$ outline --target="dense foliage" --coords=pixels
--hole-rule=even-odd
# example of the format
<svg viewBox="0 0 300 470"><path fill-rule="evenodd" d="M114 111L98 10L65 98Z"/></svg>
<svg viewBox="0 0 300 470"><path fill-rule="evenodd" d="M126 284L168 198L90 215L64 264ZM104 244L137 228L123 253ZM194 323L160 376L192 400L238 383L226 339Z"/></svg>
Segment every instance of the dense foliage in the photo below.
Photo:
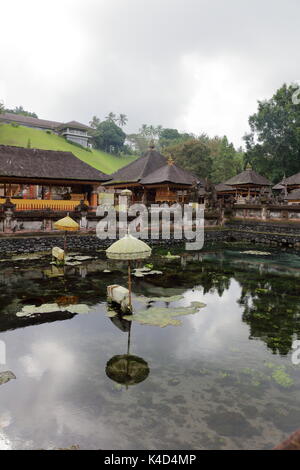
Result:
<svg viewBox="0 0 300 470"><path fill-rule="evenodd" d="M247 159L257 171L275 182L281 180L284 175L289 176L300 171L300 104L297 98L297 91L296 87L292 85L288 86L286 84L279 88L270 100L258 102L258 110L256 114L250 116L249 121L251 132L245 138L247 149Z"/></svg>
<svg viewBox="0 0 300 470"><path fill-rule="evenodd" d="M122 129L113 121L109 120L104 121L99 123L95 128L93 134L93 140L95 148L111 153L118 154L123 149L126 135Z"/></svg>
<svg viewBox="0 0 300 470"><path fill-rule="evenodd" d="M37 114L35 112L31 112L24 109L23 106L18 106L12 109L5 108L4 111L5 112L30 117L38 118Z"/></svg>
<svg viewBox="0 0 300 470"><path fill-rule="evenodd" d="M215 183L219 183L225 181L243 170L243 152L235 149L233 144L229 143L227 137L215 137L212 139L203 134L197 138L187 138L184 136L181 142L169 146L163 149L163 153L167 156L171 155L178 164L184 168L203 178L207 178Z"/></svg>

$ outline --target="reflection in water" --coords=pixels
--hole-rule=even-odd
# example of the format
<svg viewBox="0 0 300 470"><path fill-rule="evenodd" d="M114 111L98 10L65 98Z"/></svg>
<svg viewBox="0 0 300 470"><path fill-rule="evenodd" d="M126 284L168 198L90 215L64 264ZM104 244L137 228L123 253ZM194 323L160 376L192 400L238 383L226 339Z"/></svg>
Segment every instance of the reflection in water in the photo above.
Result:
<svg viewBox="0 0 300 470"><path fill-rule="evenodd" d="M253 273L237 273L236 278L241 283L242 287L241 296L239 302L243 307L244 311L242 319L250 326L250 337L255 338L259 338L264 341L270 350L275 354L287 355L291 351L293 339L300 338L300 324L299 320L300 310L300 305L299 301L300 291L299 286L291 283L291 279L287 279L270 275L266 279L263 275L259 280Z"/></svg>
<svg viewBox="0 0 300 470"><path fill-rule="evenodd" d="M132 326L132 322L127 320L123 319L121 314L120 314L110 319L120 330L128 332L127 353L123 355L117 355L113 357L107 362L106 369L106 373L109 378L119 384L126 385L126 389L130 385L135 385L144 381L148 376L150 372L149 366L145 360L135 355L130 355L131 334Z"/></svg>
<svg viewBox="0 0 300 470"><path fill-rule="evenodd" d="M234 278L242 288L238 302L243 309L242 320L250 327L250 338L261 339L274 354L287 355L291 350L293 339L300 337L300 284L298 278L300 263L297 265L297 257L285 254L274 259L269 256L264 259L253 256L240 259L241 253L227 252L202 254L185 254L178 260L168 261L160 260L157 266L164 271L163 282L159 277L145 280L135 279L135 292L139 294L160 296L181 294L190 289L200 290L203 294L214 294L222 297ZM2 265L0 272L0 331L38 324L74 318L74 312L54 312L18 318L15 314L27 305L39 306L49 303L56 303L61 306L85 304L91 307L99 302L106 300L106 285L114 283L126 284L126 266L121 262L115 267L115 271L103 274L108 267L107 260L98 259L75 267L66 267L65 277L60 275L59 269L54 266L45 269L44 263L33 266L20 264L17 268L13 265ZM117 316L112 322L119 323L120 328L126 324Z"/></svg>
<svg viewBox="0 0 300 470"><path fill-rule="evenodd" d="M118 316L109 319L106 315L106 288L113 283L126 285L126 263L108 265L106 259L94 259L79 266L67 266L65 276L50 277L46 261L0 263L0 339L6 342L9 362L0 371L12 370L18 379L4 383L0 388L0 448L60 448L78 444L83 449L111 449L111 442L119 449L145 448L162 449L223 449L271 448L300 426L299 367L293 366L290 359L291 342L299 336L300 291L299 278L300 258L295 255L282 254L265 257L243 255L235 251L215 251L195 255L189 253L178 259L166 260L154 256L151 260L155 269L163 271L163 277L135 278L133 288L134 311L145 310L145 296L154 307L185 308L195 301L205 302L207 307L195 314L183 317L181 326L156 327L129 322ZM16 313L29 305L40 306L47 303L65 305L87 304L91 313L85 315L62 312L17 317ZM129 393L122 393L112 380L127 386L138 383ZM170 295L178 299L165 304ZM134 338L131 342L131 324Z"/></svg>

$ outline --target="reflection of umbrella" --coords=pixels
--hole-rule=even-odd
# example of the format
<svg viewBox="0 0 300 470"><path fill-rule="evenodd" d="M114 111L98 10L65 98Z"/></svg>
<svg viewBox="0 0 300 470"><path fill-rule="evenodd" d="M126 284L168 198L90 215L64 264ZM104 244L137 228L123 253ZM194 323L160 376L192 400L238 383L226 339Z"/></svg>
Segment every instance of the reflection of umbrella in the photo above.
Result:
<svg viewBox="0 0 300 470"><path fill-rule="evenodd" d="M106 366L106 373L109 378L114 381L120 384L128 386L137 384L143 381L148 377L150 370L148 365L146 361L138 356L130 355L130 351L131 331L132 322L130 322L128 333L128 337L127 354L123 355L117 355L111 358L108 362Z"/></svg>
<svg viewBox="0 0 300 470"><path fill-rule="evenodd" d="M79 224L75 221L68 215L68 216L54 223L54 227L58 230L65 231L64 244L65 258L66 258L67 238L67 231L78 231L79 229Z"/></svg>
<svg viewBox="0 0 300 470"><path fill-rule="evenodd" d="M109 259L126 260L128 261L128 278L129 300L129 306L131 310L131 260L137 260L144 259L150 256L152 251L150 247L144 242L136 238L131 235L127 234L126 236L114 243L106 250L106 254Z"/></svg>
<svg viewBox="0 0 300 470"><path fill-rule="evenodd" d="M106 373L109 378L114 381L120 384L128 386L137 384L145 380L148 376L150 371L147 362L143 359L137 356L131 355L118 355L111 358L108 362L106 368Z"/></svg>
<svg viewBox="0 0 300 470"><path fill-rule="evenodd" d="M124 332L129 332L131 327L132 322L125 319L119 314L118 314L115 316L110 318L111 322L119 329Z"/></svg>

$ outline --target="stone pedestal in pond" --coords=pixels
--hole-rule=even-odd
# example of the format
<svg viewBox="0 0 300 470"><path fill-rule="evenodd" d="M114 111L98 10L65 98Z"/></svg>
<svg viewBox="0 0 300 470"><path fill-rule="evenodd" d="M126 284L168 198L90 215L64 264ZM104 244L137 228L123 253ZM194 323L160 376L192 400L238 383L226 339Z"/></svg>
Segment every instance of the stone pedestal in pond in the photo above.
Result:
<svg viewBox="0 0 300 470"><path fill-rule="evenodd" d="M126 288L122 286L118 285L109 285L111 286L107 286L107 296L108 302L110 302L115 303L119 305L121 310L123 313L127 313L129 310L129 290Z"/></svg>

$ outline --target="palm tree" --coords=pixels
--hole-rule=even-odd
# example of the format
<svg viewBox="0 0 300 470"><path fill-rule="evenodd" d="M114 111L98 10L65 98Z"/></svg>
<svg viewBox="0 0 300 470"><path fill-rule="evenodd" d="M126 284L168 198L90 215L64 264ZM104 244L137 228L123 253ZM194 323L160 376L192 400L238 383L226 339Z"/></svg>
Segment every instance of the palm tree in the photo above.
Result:
<svg viewBox="0 0 300 470"><path fill-rule="evenodd" d="M155 138L156 134L156 128L152 125L150 125L148 129L149 129L149 136L153 139Z"/></svg>
<svg viewBox="0 0 300 470"><path fill-rule="evenodd" d="M122 127L125 126L128 120L128 117L124 114L120 113L117 119L118 124Z"/></svg>
<svg viewBox="0 0 300 470"><path fill-rule="evenodd" d="M116 116L115 113L111 112L104 118L108 121L113 122L117 121L116 120Z"/></svg>
<svg viewBox="0 0 300 470"><path fill-rule="evenodd" d="M92 128L95 129L97 128L101 121L100 120L97 116L94 115L92 119L89 123Z"/></svg>
<svg viewBox="0 0 300 470"><path fill-rule="evenodd" d="M163 128L163 126L162 125L158 125L156 128L156 134L158 137L159 138L160 138Z"/></svg>
<svg viewBox="0 0 300 470"><path fill-rule="evenodd" d="M140 131L141 134L145 137L149 135L149 130L147 125L145 124L143 124L139 131Z"/></svg>

